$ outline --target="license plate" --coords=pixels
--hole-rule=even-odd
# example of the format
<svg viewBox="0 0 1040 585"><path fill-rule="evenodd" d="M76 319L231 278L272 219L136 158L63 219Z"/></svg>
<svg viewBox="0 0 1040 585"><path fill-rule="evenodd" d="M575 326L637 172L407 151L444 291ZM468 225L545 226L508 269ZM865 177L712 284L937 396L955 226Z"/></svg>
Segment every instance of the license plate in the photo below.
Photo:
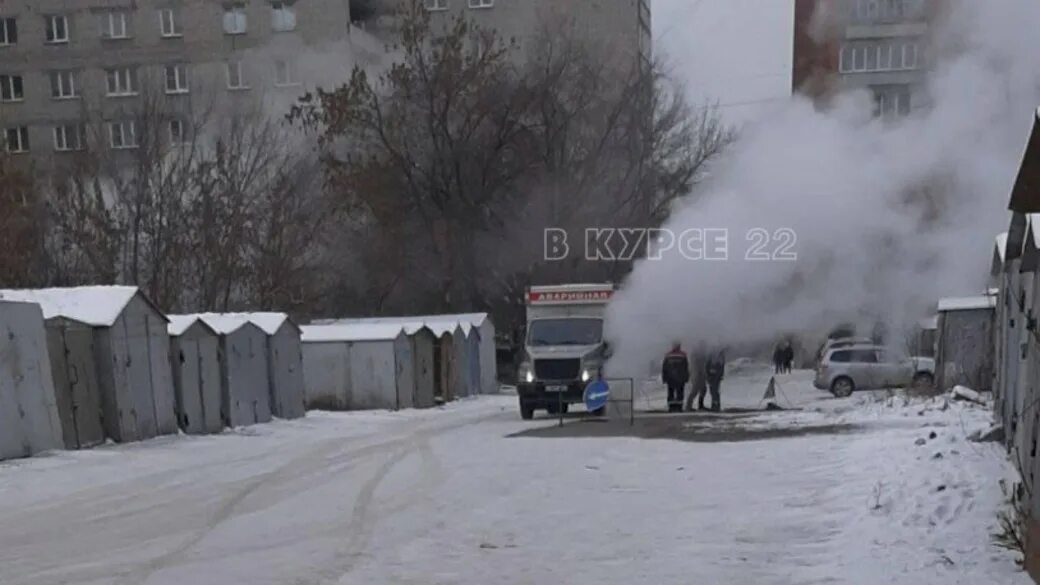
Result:
<svg viewBox="0 0 1040 585"><path fill-rule="evenodd" d="M546 392L562 393L567 391L567 385L546 385Z"/></svg>

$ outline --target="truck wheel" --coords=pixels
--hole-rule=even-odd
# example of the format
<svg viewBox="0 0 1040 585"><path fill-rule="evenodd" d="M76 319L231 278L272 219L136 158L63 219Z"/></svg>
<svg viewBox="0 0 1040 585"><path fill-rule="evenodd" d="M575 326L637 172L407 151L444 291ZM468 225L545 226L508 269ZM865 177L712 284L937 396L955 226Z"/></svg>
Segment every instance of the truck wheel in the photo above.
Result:
<svg viewBox="0 0 1040 585"><path fill-rule="evenodd" d="M529 420L533 419L534 414L534 410L535 410L533 406L521 401L520 404L520 412L522 420Z"/></svg>

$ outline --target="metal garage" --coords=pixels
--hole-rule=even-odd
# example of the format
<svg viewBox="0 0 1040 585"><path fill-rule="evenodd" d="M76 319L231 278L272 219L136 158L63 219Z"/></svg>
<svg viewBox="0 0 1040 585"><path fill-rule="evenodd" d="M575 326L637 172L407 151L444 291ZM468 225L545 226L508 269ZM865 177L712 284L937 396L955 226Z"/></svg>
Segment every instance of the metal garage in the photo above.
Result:
<svg viewBox="0 0 1040 585"><path fill-rule="evenodd" d="M994 362L993 331L996 300L994 296L984 295L976 297L943 299L939 301L938 346L936 361L936 371L940 388L947 389L957 385L963 385L978 391L991 391L992 387Z"/></svg>
<svg viewBox="0 0 1040 585"><path fill-rule="evenodd" d="M415 394L414 362L412 344L400 324L359 324L315 325L302 327L305 369L304 376L308 398L313 403L325 403L330 406L352 410L399 409L411 403Z"/></svg>
<svg viewBox="0 0 1040 585"><path fill-rule="evenodd" d="M221 377L221 412L224 426L236 427L268 422L271 418L267 356L267 334L256 325L240 315L231 315L209 313L198 316L220 335L219 354Z"/></svg>
<svg viewBox="0 0 1040 585"><path fill-rule="evenodd" d="M114 286L90 286L84 287L0 291L0 297L39 303L45 318L64 317L93 327L95 358L102 404L103 424L107 436L119 442L135 441L177 432L176 406L169 360L169 341L166 317L136 287Z"/></svg>
<svg viewBox="0 0 1040 585"><path fill-rule="evenodd" d="M496 332L495 327L487 313L476 313L460 315L460 319L468 321L479 332L480 393L485 394L499 392L496 352Z"/></svg>
<svg viewBox="0 0 1040 585"><path fill-rule="evenodd" d="M62 429L64 444L67 449L83 449L103 443L106 439L103 423L101 390L95 360L94 328L87 324L63 317L47 319L46 325L51 370Z"/></svg>
<svg viewBox="0 0 1040 585"><path fill-rule="evenodd" d="M34 304L18 302L0 302L0 459L30 456L41 451L63 448L63 437L48 359L47 341L41 308Z"/></svg>
<svg viewBox="0 0 1040 585"><path fill-rule="evenodd" d="M431 408L436 405L435 394L435 361L434 357L436 338L432 331L427 326L422 326L407 333L412 344L412 350L415 369L415 392L412 402L413 408Z"/></svg>
<svg viewBox="0 0 1040 585"><path fill-rule="evenodd" d="M271 410L274 416L284 419L293 419L305 416L306 410L302 360L301 333L299 327L285 313L248 313L249 320L261 328L268 336L267 355L269 370Z"/></svg>
<svg viewBox="0 0 1040 585"><path fill-rule="evenodd" d="M314 324L349 324L372 323L400 324L408 334L419 327L425 325L439 337L446 328L462 327L467 335L471 326L479 331L479 358L470 359L470 363L479 363L479 384L474 384L464 377L467 389L462 395L493 393L498 392L495 328L487 313L425 315L406 317L389 317L321 320ZM442 385L438 380L437 387Z"/></svg>
<svg viewBox="0 0 1040 585"><path fill-rule="evenodd" d="M173 374L179 425L184 432L191 434L220 433L224 426L221 414L221 372L219 358L220 336L214 329L196 316L188 315L170 315L169 333L171 337L171 347L170 358Z"/></svg>

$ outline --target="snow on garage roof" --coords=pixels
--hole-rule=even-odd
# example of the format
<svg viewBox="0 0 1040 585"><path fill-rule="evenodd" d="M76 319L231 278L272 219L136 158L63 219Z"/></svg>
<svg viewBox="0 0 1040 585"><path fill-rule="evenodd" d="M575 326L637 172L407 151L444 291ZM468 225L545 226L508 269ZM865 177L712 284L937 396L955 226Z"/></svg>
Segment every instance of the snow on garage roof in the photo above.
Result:
<svg viewBox="0 0 1040 585"><path fill-rule="evenodd" d="M301 327L301 340L306 343L337 342L366 341L384 341L396 339L405 330L401 324L389 323L354 323L348 324L339 323L324 325L309 325Z"/></svg>
<svg viewBox="0 0 1040 585"><path fill-rule="evenodd" d="M1001 263L1006 262L1006 256L1008 237L1008 232L1004 232L996 237L995 243L996 249L1000 259Z"/></svg>
<svg viewBox="0 0 1040 585"><path fill-rule="evenodd" d="M219 334L226 335L234 332L247 324L251 323L247 318L240 314L204 313L194 315L213 329Z"/></svg>
<svg viewBox="0 0 1040 585"><path fill-rule="evenodd" d="M407 335L411 335L424 327L428 328L438 337L453 331L458 327L462 328L464 334L468 335L471 328L483 325L488 319L487 313L470 313L466 314L451 314L396 317L379 317L336 319L331 319L315 321L312 325L348 325L371 324L387 324L400 325Z"/></svg>
<svg viewBox="0 0 1040 585"><path fill-rule="evenodd" d="M996 298L990 295L983 295L979 296L951 298L945 298L940 300L938 306L938 311L941 312L975 310L995 308L996 304Z"/></svg>
<svg viewBox="0 0 1040 585"><path fill-rule="evenodd" d="M269 335L275 334L278 330L289 318L287 314L276 312L241 312L237 313L222 313L218 315L232 319L238 319L253 323Z"/></svg>
<svg viewBox="0 0 1040 585"><path fill-rule="evenodd" d="M936 315L928 318L922 319L918 322L919 327L924 330L934 330L938 329L938 315Z"/></svg>
<svg viewBox="0 0 1040 585"><path fill-rule="evenodd" d="M168 315L169 322L168 329L168 333L173 336L178 336L182 334L196 322L200 319L197 315Z"/></svg>
<svg viewBox="0 0 1040 585"><path fill-rule="evenodd" d="M64 317L96 327L109 327L113 325L132 298L139 292L137 287L125 286L86 286L82 287L6 290L0 290L0 299L6 300L36 303L40 305L45 319Z"/></svg>

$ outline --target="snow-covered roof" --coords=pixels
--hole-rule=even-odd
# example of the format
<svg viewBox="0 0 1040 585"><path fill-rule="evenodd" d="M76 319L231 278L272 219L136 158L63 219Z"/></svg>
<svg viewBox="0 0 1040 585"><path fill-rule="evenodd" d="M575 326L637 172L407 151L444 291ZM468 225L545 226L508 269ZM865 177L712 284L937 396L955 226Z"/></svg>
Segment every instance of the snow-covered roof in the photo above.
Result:
<svg viewBox="0 0 1040 585"><path fill-rule="evenodd" d="M301 340L306 343L369 341L384 341L396 339L405 330L401 324L389 323L356 323L346 324L315 325L301 326Z"/></svg>
<svg viewBox="0 0 1040 585"><path fill-rule="evenodd" d="M395 317L377 317L342 319L328 319L313 322L316 326L333 325L386 324L399 325L407 335L412 335L419 330L425 327L431 330L435 336L440 337L446 333L453 332L456 328L461 327L465 336L469 334L471 328L482 326L488 319L487 313L470 313L466 314L453 314Z"/></svg>
<svg viewBox="0 0 1040 585"><path fill-rule="evenodd" d="M170 335L180 335L196 320L201 320L219 334L227 334L235 331L248 323L252 323L269 335L273 335L289 319L285 313L265 312L259 312L243 313L206 313L170 316L171 322ZM172 326L175 322L177 327Z"/></svg>
<svg viewBox="0 0 1040 585"><path fill-rule="evenodd" d="M218 333L222 335L226 335L234 332L251 322L244 314L218 313L204 313L195 315Z"/></svg>
<svg viewBox="0 0 1040 585"><path fill-rule="evenodd" d="M196 322L199 320L198 315L168 315L169 322L168 329L168 333L173 336L178 336L182 334Z"/></svg>
<svg viewBox="0 0 1040 585"><path fill-rule="evenodd" d="M995 248L1001 262L1002 263L1006 261L1006 256L1008 237L1008 231L998 235L995 240Z"/></svg>
<svg viewBox="0 0 1040 585"><path fill-rule="evenodd" d="M289 320L288 315L284 313L274 312L245 312L243 313L225 313L226 316L241 318L256 325L267 334L271 335L275 334L284 323Z"/></svg>
<svg viewBox="0 0 1040 585"><path fill-rule="evenodd" d="M919 327L924 330L936 330L938 327L938 316L936 315L928 318L922 319L918 322Z"/></svg>
<svg viewBox="0 0 1040 585"><path fill-rule="evenodd" d="M83 287L36 289L0 290L0 299L36 303L40 305L44 318L64 317L97 327L109 327L113 325L132 298L138 293L137 287L127 286L85 286Z"/></svg>
<svg viewBox="0 0 1040 585"><path fill-rule="evenodd" d="M979 296L967 297L947 298L941 299L938 304L938 312L972 310L995 308L996 304L996 300L994 296L990 295L983 295Z"/></svg>

